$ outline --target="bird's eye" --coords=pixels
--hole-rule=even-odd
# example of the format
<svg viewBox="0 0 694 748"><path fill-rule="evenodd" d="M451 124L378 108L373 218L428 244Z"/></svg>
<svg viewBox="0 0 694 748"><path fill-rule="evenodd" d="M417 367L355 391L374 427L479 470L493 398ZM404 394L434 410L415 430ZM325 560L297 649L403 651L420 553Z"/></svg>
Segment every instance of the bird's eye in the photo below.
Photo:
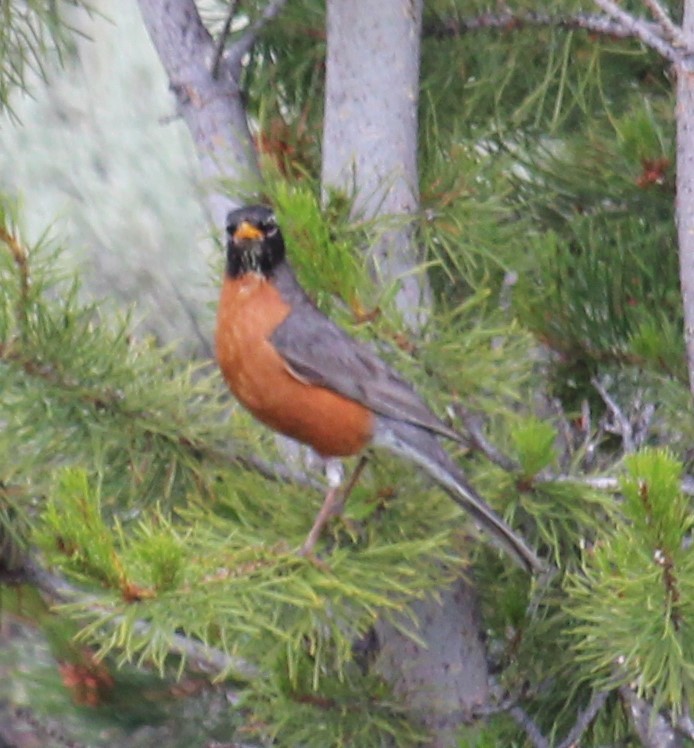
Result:
<svg viewBox="0 0 694 748"><path fill-rule="evenodd" d="M272 236L277 233L278 228L276 219L274 215L270 215L263 223L262 228L266 236Z"/></svg>
<svg viewBox="0 0 694 748"><path fill-rule="evenodd" d="M227 234L231 236L236 232L237 226L235 223L228 223L226 227Z"/></svg>

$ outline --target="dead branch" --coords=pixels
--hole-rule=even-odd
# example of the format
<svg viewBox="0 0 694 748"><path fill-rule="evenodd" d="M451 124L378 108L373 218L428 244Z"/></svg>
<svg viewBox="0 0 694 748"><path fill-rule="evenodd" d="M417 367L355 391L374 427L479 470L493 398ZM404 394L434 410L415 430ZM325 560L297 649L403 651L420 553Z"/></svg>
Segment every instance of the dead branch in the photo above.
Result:
<svg viewBox="0 0 694 748"><path fill-rule="evenodd" d="M634 438L633 429L630 421L624 414L616 402L611 396L603 384L596 377L592 377L591 383L598 392L611 413L615 422L613 426L605 427L612 433L621 436L625 453L633 453L636 447Z"/></svg>

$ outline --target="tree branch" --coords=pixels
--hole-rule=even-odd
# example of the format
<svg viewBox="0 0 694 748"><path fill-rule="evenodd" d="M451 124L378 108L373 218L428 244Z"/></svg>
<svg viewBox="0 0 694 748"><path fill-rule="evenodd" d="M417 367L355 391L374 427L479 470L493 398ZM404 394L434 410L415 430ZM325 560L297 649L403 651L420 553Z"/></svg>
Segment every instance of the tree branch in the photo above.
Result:
<svg viewBox="0 0 694 748"><path fill-rule="evenodd" d="M606 405L612 414L616 422L613 432L622 437L623 446L625 453L633 453L635 450L635 445L632 426L630 421L624 414L616 402L610 395L602 383L596 377L592 377L591 383L598 392Z"/></svg>
<svg viewBox="0 0 694 748"><path fill-rule="evenodd" d="M238 8L239 0L231 0L224 25L217 41L215 53L211 70L212 77L218 80L220 69L220 65L227 39L229 35L234 16Z"/></svg>
<svg viewBox="0 0 694 748"><path fill-rule="evenodd" d="M684 745L681 737L675 732L664 716L655 711L651 704L641 698L628 686L624 685L619 688L619 694L626 706L632 723L640 741L644 748L680 748Z"/></svg>
<svg viewBox="0 0 694 748"><path fill-rule="evenodd" d="M54 603L79 603L95 613L102 613L105 609L98 597L88 594L71 584L64 578L41 567L30 555L26 553L20 570L13 570L12 584L26 583L34 586ZM231 656L221 650L180 634L172 634L169 638L169 649L171 653L185 657L197 670L210 674L217 674L225 672L232 672L250 680L256 678L259 674L257 667L244 659ZM152 626L144 621L137 621L134 626L138 634L144 636L151 632ZM109 621L109 625L116 626L122 621L122 617L118 616Z"/></svg>
<svg viewBox="0 0 694 748"><path fill-rule="evenodd" d="M171 89L176 97L178 109L188 127L197 150L205 183L207 208L216 230L223 231L226 214L242 202L233 200L219 187L222 180L239 184L239 192L259 180L259 171L242 101L238 76L241 70L219 65L217 78L211 71L215 55L215 43L203 23L194 0L138 0L143 20L168 77Z"/></svg>
<svg viewBox="0 0 694 748"><path fill-rule="evenodd" d="M674 63L680 59L680 52L673 47L662 35L662 26L658 24L651 24L641 18L637 18L625 11L613 0L594 0L597 5L614 21L623 28L624 32L638 39L657 52L664 58Z"/></svg>
<svg viewBox="0 0 694 748"><path fill-rule="evenodd" d="M615 38L635 38L635 33L619 22L602 14L580 13L569 15L555 15L539 12L517 13L508 11L499 13L485 13L474 17L445 19L438 23L428 23L424 29L424 35L436 38L456 37L466 33L485 29L518 30L530 27L552 27L573 30L584 30L592 33ZM644 25L654 33L658 31L658 25L643 21Z"/></svg>
<svg viewBox="0 0 694 748"><path fill-rule="evenodd" d="M455 403L453 406L454 413L460 418L472 441L472 446L482 453L488 460L508 473L520 473L520 465L507 455L503 453L487 439L482 429L482 421L478 416L467 409L460 403Z"/></svg>
<svg viewBox="0 0 694 748"><path fill-rule="evenodd" d="M507 472L514 474L520 472L520 467L517 462L500 450L488 440L482 429L482 421L474 414L459 403L452 405L454 413L459 416L469 434L471 447L479 451L491 462ZM556 482L573 483L602 491L618 491L620 483L618 478L607 476L580 476L545 471L533 477L533 483L539 484ZM684 494L694 496L694 476L684 475L680 484L680 489ZM603 387L599 385L611 403L608 407L614 407L627 424L631 426L621 410ZM621 430L617 433L622 434Z"/></svg>
<svg viewBox="0 0 694 748"><path fill-rule="evenodd" d="M579 713L578 717L574 726L556 748L572 748L579 744L580 739L595 718L606 702L610 692L606 691L599 691L594 693L589 703L583 711Z"/></svg>
<svg viewBox="0 0 694 748"><path fill-rule="evenodd" d="M496 13L485 13L474 17L449 19L439 23L426 25L423 34L437 38L455 37L469 32L486 29L515 30L536 26L586 30L591 33L622 39L636 38L671 62L676 62L680 57L680 53L670 41L674 42L678 47L683 45L684 38L680 31L672 22L656 0L648 0L647 4L656 18L656 23L636 18L623 10L611 0L594 0L604 10L605 14L578 13L571 15L555 15L539 12L517 13L508 12Z"/></svg>
<svg viewBox="0 0 694 748"><path fill-rule="evenodd" d="M229 54L229 65L232 71L240 68L244 56L250 52L255 44L260 33L265 26L280 13L287 1L288 0L270 0L259 18L247 28L243 35L233 44Z"/></svg>
<svg viewBox="0 0 694 748"><path fill-rule="evenodd" d="M542 734L539 728L532 718L519 706L515 706L509 710L509 714L514 720L524 731L533 748L550 748L550 743Z"/></svg>
<svg viewBox="0 0 694 748"><path fill-rule="evenodd" d="M671 19L666 9L661 4L659 0L643 0L644 4L647 6L654 18L661 28L664 36L676 46L686 48L687 44L682 29L675 24Z"/></svg>

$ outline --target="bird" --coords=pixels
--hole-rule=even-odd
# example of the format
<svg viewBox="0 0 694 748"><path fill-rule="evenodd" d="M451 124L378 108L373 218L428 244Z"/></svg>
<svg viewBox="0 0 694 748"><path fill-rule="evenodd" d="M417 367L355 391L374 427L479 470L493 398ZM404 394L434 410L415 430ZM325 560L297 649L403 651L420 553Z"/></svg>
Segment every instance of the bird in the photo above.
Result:
<svg viewBox="0 0 694 748"><path fill-rule="evenodd" d="M284 239L273 210L265 205L250 205L230 211L226 220L226 263L217 312L215 339L216 356L223 377L235 398L263 424L310 447L322 457L330 459L361 455L369 446L384 448L424 469L488 534L491 540L529 573L543 572L545 564L517 533L489 506L468 481L464 473L440 442L444 439L462 442L464 437L436 416L410 383L403 378L368 345L355 339L319 310L298 281L287 257ZM311 552L323 526L338 504L339 472L328 473L330 488L302 551Z"/></svg>

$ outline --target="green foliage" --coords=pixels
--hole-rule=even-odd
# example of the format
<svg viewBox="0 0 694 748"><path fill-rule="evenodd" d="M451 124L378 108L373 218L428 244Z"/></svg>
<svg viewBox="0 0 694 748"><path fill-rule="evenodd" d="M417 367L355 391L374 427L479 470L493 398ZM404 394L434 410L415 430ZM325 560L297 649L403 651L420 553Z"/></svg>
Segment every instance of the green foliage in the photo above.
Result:
<svg viewBox="0 0 694 748"><path fill-rule="evenodd" d="M35 534L35 540L48 551L53 550L67 557L70 570L88 579L92 578L105 586L116 586L119 581L119 572L113 537L101 517L101 503L98 491L91 490L85 471L72 468L61 471L56 485L51 492L51 498L47 503L43 518L46 527L44 531Z"/></svg>
<svg viewBox="0 0 694 748"><path fill-rule="evenodd" d="M517 424L512 431L511 436L524 478L529 478L536 475L542 470L550 465L556 458L554 446L557 436L555 431L551 424L542 421L535 417L531 417Z"/></svg>
<svg viewBox="0 0 694 748"><path fill-rule="evenodd" d="M26 89L30 87L32 77L45 77L47 59L54 55L60 56L70 49L71 35L75 32L70 27L66 14L67 8L80 6L89 9L90 3L79 0L59 0L55 3L48 0L25 0L18 2L11 0L1 0L0 5L0 112L10 106L10 95L13 89Z"/></svg>
<svg viewBox="0 0 694 748"><path fill-rule="evenodd" d="M331 313L337 296L357 312L359 305L357 294L367 288L368 278L364 258L355 241L356 229L350 225L347 210L324 212L320 206L317 183L303 182L299 184L289 183L278 174L266 182L265 193L275 210L287 241L287 249L302 285L312 290L317 304L325 313Z"/></svg>
<svg viewBox="0 0 694 748"><path fill-rule="evenodd" d="M313 686L314 657L305 652L298 666L296 677L291 680L286 677L286 668L278 668L254 694L248 702L257 723L268 726L263 737L272 739L280 745L303 745L314 748L322 748L327 745L347 747L354 746L379 748L389 741L404 748L420 745L428 739L423 731L418 730L407 721L405 714L389 696L388 687L372 675L366 675L353 664L345 669L340 680L329 682L318 696Z"/></svg>
<svg viewBox="0 0 694 748"><path fill-rule="evenodd" d="M429 218L423 227L427 242L442 268L446 293L466 293L469 285L499 288L504 272L519 277L509 297L523 325L559 354L555 374L556 392L573 406L578 396L584 397L590 378L607 365L636 365L685 380L674 215L674 132L672 91L661 60L632 43L540 26L515 27L450 35L458 20L489 12L484 4L427 3L424 22L421 162L423 203ZM561 19L580 8L580 3L555 2L543 5L542 11ZM511 12L538 11L537 4L517 1L507 8Z"/></svg>
<svg viewBox="0 0 694 748"><path fill-rule="evenodd" d="M0 307L0 386L3 392L2 411L6 423L0 441L6 454L14 454L13 459L0 462L0 480L10 484L30 478L35 491L48 491L53 467L86 459L97 470L103 467L101 488L107 512L116 509L111 498L124 483L137 493L138 500L174 503L194 487L210 485L200 466L201 451L223 460L225 404L219 400L218 378L209 376L201 365L183 365L166 350L156 349L151 341L133 341L128 319L102 320L96 305L79 302L75 281L65 281L56 270L55 254L44 244L26 251L19 242L19 234L10 226L9 238L24 253L18 262L4 244L0 256L0 284L3 289L3 303ZM120 441L111 439L115 429L124 436ZM16 444L24 445L17 454Z"/></svg>
<svg viewBox="0 0 694 748"><path fill-rule="evenodd" d="M416 733L393 706L380 681L364 678L354 663L353 645L377 620L401 619L409 603L459 573L464 559L457 551L456 527L465 527L458 508L440 493L422 485L420 476L380 458L360 483L343 522L336 522L325 538L326 561L309 560L295 555L321 502L320 492L290 483L279 483L240 466L237 460L253 452L271 461L277 457L271 438L245 414L235 414L233 451L229 449L228 405L218 397L223 387L218 374L181 362L149 341L134 340L128 319L104 319L97 306L80 301L76 283L56 272L56 253L46 241L34 248L23 245L17 224L7 215L0 237L0 275L3 291L0 320L0 420L5 426L0 437L0 466L7 531L18 532L17 516L27 516L22 532L48 563L82 588L71 592L60 613L75 628L77 641L101 658L156 667L163 674L184 671L190 654L176 644L180 635L214 648L226 658L212 675L221 680L233 675L250 681L245 692L260 712L268 707L266 687L258 672L276 673L283 688L318 695L301 708L318 714L325 706L318 694L330 693L328 720L339 733L369 745L392 733L414 744ZM288 736L303 729L282 713L269 729ZM369 720L354 720L355 705L368 701L375 711ZM306 662L312 663L308 684L304 681ZM296 204L313 205L299 193ZM377 338L378 325L368 331Z"/></svg>
<svg viewBox="0 0 694 748"><path fill-rule="evenodd" d="M342 671L351 658L352 641L390 611L400 611L406 602L421 595L422 585L442 583L457 565L456 559L445 552L445 535L432 531L431 523L422 523L413 538L403 537L404 526L392 538L386 531L355 555L349 544L334 550L326 564L296 557L284 528L267 525L280 500L276 491L266 492L267 500L253 500L264 493L256 480L244 490L242 481L219 489L214 508L200 506L178 511L184 522L169 523L157 513L139 521L133 531L120 523L109 531L99 512L98 494L90 489L84 472L72 469L62 472L59 489L52 494L34 537L51 561L80 578L110 590L110 605L100 608L91 600L71 605L71 614L87 623L80 636L98 646L102 656L115 649L124 660L152 661L163 669L176 631L212 643L235 656L270 666L282 654L293 678L296 660L307 646L315 660L313 690L319 687L322 672ZM141 622L150 624L155 635L142 636ZM289 519L299 542L302 531L300 524ZM298 514L310 521L309 511ZM445 564L449 572L436 571ZM113 634L103 638L110 626Z"/></svg>
<svg viewBox="0 0 694 748"><path fill-rule="evenodd" d="M314 560L295 555L323 497L311 487L261 476L247 458L251 455L271 467L279 458L272 436L223 399L224 386L209 365L190 365L134 334L131 322L82 300L78 283L59 273L60 259L47 239L28 249L4 200L0 202L0 545L4 563L29 541L44 561L80 587L58 613L69 636L117 665L134 664L177 676L196 663L180 636L224 655L209 676L218 684L238 679L254 737L282 745L417 745L425 740L381 682L356 662L352 644L381 619L400 621L409 604L471 565L484 613L485 641L500 685L521 702L551 742L559 743L597 689L627 682L666 710L682 710L691 703L689 504L679 490L680 464L666 453L646 451L628 459L620 499L585 485L586 469L615 470L614 443L598 444L592 426L573 421L572 406L585 397L591 377L609 368L619 373L619 397L660 404L649 436L691 462L692 404L684 388L673 208L673 100L662 62L633 43L547 28L487 30L454 39L435 31L441 21L488 10L483 3L434 0L425 7L420 113L421 237L436 292L436 305L426 329L413 340L390 307L391 290L373 286L360 250L384 223L350 224L345 196L333 195L322 210L318 183L324 72L324 2L289 2L280 22L266 27L243 75L267 179L266 197L275 205L298 273L319 304L354 334L376 346L454 425L456 400L483 414L490 441L520 466L508 472L462 447L456 456L485 497L558 569L552 580L530 580L487 544L470 539L472 529L455 506L411 468L377 454L340 519L331 522ZM609 698L581 742L587 746L634 742L629 720L617 698ZM466 745L525 745L519 725L503 713L462 736ZM553 391L571 405L565 420L548 422L537 417L549 405L541 375L559 359ZM14 47L9 78L0 76L0 102L10 80L24 85L32 47ZM579 2L551 2L546 9L566 14ZM254 20L265 3L248 1L241 10ZM211 21L221 24L229 6L218 2ZM46 24L36 38L49 45L53 28ZM22 26L0 27L3 41ZM2 9L16 17L18 5L5 3ZM532 10L531 0L512 5Z"/></svg>
<svg viewBox="0 0 694 748"><path fill-rule="evenodd" d="M583 568L569 576L567 609L576 621L571 628L573 643L586 677L599 686L609 686L617 682L634 684L638 692L659 706L679 712L691 705L694 668L694 633L691 628L694 568L688 541L693 522L689 502L680 490L681 464L671 454L657 450L646 450L628 458L625 463L626 473L621 482L624 499L621 509L623 520L599 533L594 545L585 551Z"/></svg>
<svg viewBox="0 0 694 748"><path fill-rule="evenodd" d="M664 133L664 123L670 125L671 100L662 94L652 96L633 95L624 102L627 112L618 114L612 102L589 120L590 129L562 140L522 146L523 172L514 180L519 207L533 220L534 230L527 243L531 250L514 298L515 308L524 322L546 343L562 355L565 366L586 367L593 373L606 363L634 364L685 379L681 330L681 309L678 287L677 248L674 223L673 142Z"/></svg>

